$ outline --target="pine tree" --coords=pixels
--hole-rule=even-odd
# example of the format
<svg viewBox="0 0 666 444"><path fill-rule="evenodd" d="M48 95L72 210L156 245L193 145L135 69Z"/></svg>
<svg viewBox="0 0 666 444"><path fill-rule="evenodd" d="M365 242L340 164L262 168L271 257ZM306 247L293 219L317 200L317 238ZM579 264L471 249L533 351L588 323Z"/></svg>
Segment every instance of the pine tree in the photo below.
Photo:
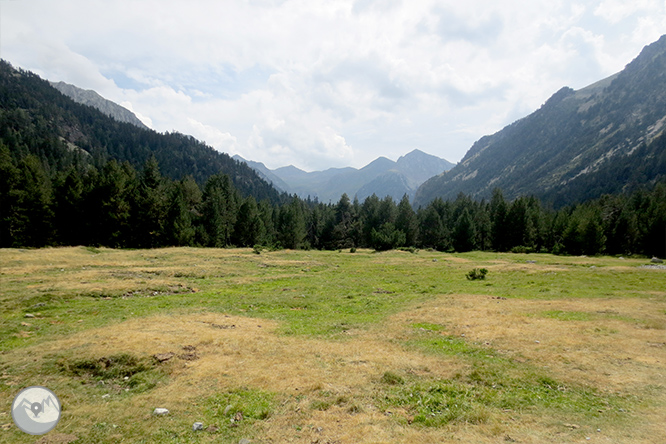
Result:
<svg viewBox="0 0 666 444"><path fill-rule="evenodd" d="M84 242L82 234L84 230L85 217L84 208L82 207L83 201L84 186L79 172L75 167L71 167L68 171L61 173L55 185L54 195L55 203L55 211L54 224L59 244L65 245L76 245Z"/></svg>
<svg viewBox="0 0 666 444"><path fill-rule="evenodd" d="M260 243L264 236L264 226L254 197L248 196L239 208L234 233L235 244L244 247L251 247Z"/></svg>
<svg viewBox="0 0 666 444"><path fill-rule="evenodd" d="M228 176L223 174L219 174L210 177L206 183L203 195L202 210L202 224L204 228L205 237L204 241L205 245L213 247L224 247L230 244L232 234L236 219L238 205L237 204L239 197Z"/></svg>
<svg viewBox="0 0 666 444"><path fill-rule="evenodd" d="M355 242L354 235L357 230L358 217L354 213L354 209L346 193L344 193L335 207L333 226L331 234L332 241L331 248L336 249L352 248L357 246Z"/></svg>
<svg viewBox="0 0 666 444"><path fill-rule="evenodd" d="M22 194L19 188L19 170L15 166L12 161L10 152L7 146L0 141L0 247L4 248L21 245L16 242L16 236L21 224L19 220L19 199Z"/></svg>
<svg viewBox="0 0 666 444"><path fill-rule="evenodd" d="M15 189L16 203L13 214L9 216L13 219L11 234L13 238L9 242L15 246L22 246L41 247L49 244L53 238L52 221L53 214L51 209L52 195L51 183L40 161L36 156L28 155L18 164L18 183Z"/></svg>
<svg viewBox="0 0 666 444"><path fill-rule="evenodd" d="M154 248L162 245L163 224L167 209L166 196L166 184L161 175L158 163L153 155L145 163L138 186L135 191L133 206L133 223L134 245L143 248ZM184 201L180 199L179 203L183 205Z"/></svg>
<svg viewBox="0 0 666 444"><path fill-rule="evenodd" d="M493 192L492 198L490 204L490 211L492 244L495 250L500 252L508 250L510 245L509 232L509 225L507 205L502 193L501 190L496 188Z"/></svg>
<svg viewBox="0 0 666 444"><path fill-rule="evenodd" d="M409 201L409 198L406 193L401 200L397 207L397 212L395 224L396 229L402 231L405 235L405 240L404 244L407 246L415 246L417 242L418 228L418 222L414 211Z"/></svg>
<svg viewBox="0 0 666 444"><path fill-rule="evenodd" d="M176 246L193 246L195 237L195 227L193 221L193 213L189 207L189 203L186 197L184 181L181 181L170 184L169 201L165 219L163 223L163 241L165 245Z"/></svg>
<svg viewBox="0 0 666 444"><path fill-rule="evenodd" d="M98 174L92 170L90 174L90 188L83 198L87 216L86 245L103 245L111 247L124 247L132 245L131 235L133 228L130 217L133 196L138 185L135 170L127 163L120 165L114 160L110 160L103 168L102 172Z"/></svg>
<svg viewBox="0 0 666 444"><path fill-rule="evenodd" d="M453 234L453 247L458 252L465 252L473 250L475 246L474 242L476 237L476 230L472 219L467 208L464 208L456 222Z"/></svg>
<svg viewBox="0 0 666 444"><path fill-rule="evenodd" d="M298 249L304 246L304 242L306 234L305 222L300 200L294 196L290 203L281 207L279 211L278 228L278 240L284 248L291 249Z"/></svg>
<svg viewBox="0 0 666 444"><path fill-rule="evenodd" d="M447 227L442 222L441 217L434 204L429 204L424 210L420 210L418 214L419 224L420 229L419 236L421 246L425 248L433 248L440 251L447 251L452 248L451 241L451 237Z"/></svg>

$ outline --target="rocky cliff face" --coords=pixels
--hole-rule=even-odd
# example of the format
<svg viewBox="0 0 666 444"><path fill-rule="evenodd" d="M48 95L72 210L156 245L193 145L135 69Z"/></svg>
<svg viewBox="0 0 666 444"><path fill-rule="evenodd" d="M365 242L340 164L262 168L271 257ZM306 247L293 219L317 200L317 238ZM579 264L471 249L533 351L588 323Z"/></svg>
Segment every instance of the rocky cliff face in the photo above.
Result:
<svg viewBox="0 0 666 444"><path fill-rule="evenodd" d="M95 108L107 115L119 121L129 123L141 128L148 129L136 116L136 115L124 107L104 98L94 91L81 89L73 85L62 82L50 82L53 87L76 102Z"/></svg>

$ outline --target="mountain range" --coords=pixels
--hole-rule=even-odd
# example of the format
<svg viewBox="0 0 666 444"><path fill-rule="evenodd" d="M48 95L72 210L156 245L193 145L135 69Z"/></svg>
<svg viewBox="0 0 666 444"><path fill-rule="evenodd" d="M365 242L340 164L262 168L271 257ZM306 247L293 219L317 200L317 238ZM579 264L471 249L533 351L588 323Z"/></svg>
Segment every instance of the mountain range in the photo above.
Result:
<svg viewBox="0 0 666 444"><path fill-rule="evenodd" d="M238 156L234 156L237 160L245 162L280 190L298 195L304 198L316 198L322 202L337 202L343 193L352 198L356 197L361 201L374 194L381 198L390 196L396 201L407 195L412 198L418 187L429 178L452 168L454 164L416 149L394 161L381 156L360 169L350 167L342 168L332 168L322 171L307 172L290 165L272 170L268 169L263 163L245 160Z"/></svg>
<svg viewBox="0 0 666 444"><path fill-rule="evenodd" d="M270 170L263 163L246 160L237 155L233 158L245 163L279 191L296 194L303 198L310 197L326 202L339 200L340 196L345 193L352 197L358 197L361 201L373 194L381 197L390 196L397 201L406 193L411 199L419 186L429 178L452 168L454 164L418 150L413 151L394 162L382 156L361 169L349 168L332 168L325 171L306 172L295 167L291 166ZM64 82L50 82L51 86L76 102L96 109L118 121L129 123L143 129L148 129L131 111L116 103L106 99L93 90L85 90Z"/></svg>
<svg viewBox="0 0 666 444"><path fill-rule="evenodd" d="M9 63L0 60L0 140L18 157L33 153L57 169L71 153L81 153L89 163L110 158L129 162L139 169L152 155L158 160L163 174L175 179L191 174L200 184L219 171L228 174L242 194L277 202L283 200L280 192L315 198L322 202L337 202L343 193L361 201L373 194L398 200L405 194L412 197L414 207L424 206L436 198L451 200L464 193L475 199L489 198L495 188L501 189L508 200L531 194L556 207L648 186L666 178L666 35L647 47L620 72L577 91L567 87L560 89L535 112L476 142L457 165L415 149L395 162L382 156L362 168L331 168L324 171L307 172L291 166L271 170L261 163L227 156L189 136L176 133L158 133L145 127L131 112L103 98L93 91L87 91L62 83L52 84L27 71L14 69Z"/></svg>
<svg viewBox="0 0 666 444"><path fill-rule="evenodd" d="M489 198L494 188L500 188L509 200L524 195L534 195L556 207L595 198L607 193L617 193L652 184L666 176L666 35L647 47L619 73L577 91L567 87L558 91L537 111L492 135L484 137L477 141L454 168L427 181L417 190L414 206L424 205L436 198L453 199L462 192L476 199Z"/></svg>

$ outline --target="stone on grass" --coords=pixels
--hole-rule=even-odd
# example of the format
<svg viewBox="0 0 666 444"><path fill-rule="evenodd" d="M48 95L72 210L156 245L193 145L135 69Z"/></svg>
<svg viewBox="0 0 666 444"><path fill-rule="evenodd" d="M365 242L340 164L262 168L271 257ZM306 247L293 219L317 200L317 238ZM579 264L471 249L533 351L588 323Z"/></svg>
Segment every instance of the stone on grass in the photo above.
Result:
<svg viewBox="0 0 666 444"><path fill-rule="evenodd" d="M165 408L155 408L154 412L153 413L154 415L161 416L167 415L169 414L169 410Z"/></svg>
<svg viewBox="0 0 666 444"><path fill-rule="evenodd" d="M248 439L244 438L240 440L238 444L249 444L252 442Z"/></svg>
<svg viewBox="0 0 666 444"><path fill-rule="evenodd" d="M203 423L199 422L195 422L193 425L193 431L196 431L203 430Z"/></svg>
<svg viewBox="0 0 666 444"><path fill-rule="evenodd" d="M659 258L655 257L654 256L651 260L652 263L663 263L663 260Z"/></svg>
<svg viewBox="0 0 666 444"><path fill-rule="evenodd" d="M160 353L153 355L153 358L157 360L159 363L164 362L169 360L175 356L175 354L170 352L166 353Z"/></svg>

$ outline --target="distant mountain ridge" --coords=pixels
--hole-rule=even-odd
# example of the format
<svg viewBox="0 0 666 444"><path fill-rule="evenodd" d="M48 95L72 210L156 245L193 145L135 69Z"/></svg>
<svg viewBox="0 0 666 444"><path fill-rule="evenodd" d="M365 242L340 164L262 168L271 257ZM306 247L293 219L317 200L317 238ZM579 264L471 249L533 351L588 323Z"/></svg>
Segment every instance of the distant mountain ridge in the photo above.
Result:
<svg viewBox="0 0 666 444"><path fill-rule="evenodd" d="M502 189L505 196L511 199L524 195L535 195L556 206L595 198L605 193L616 193L660 180L666 176L666 35L656 42L645 47L638 57L617 74L577 91L565 87L558 91L537 111L490 136L483 137L473 145L459 164L449 171L426 181L418 190L415 197L415 205L424 205L436 198L454 199L461 191L475 198L489 198L494 188Z"/></svg>
<svg viewBox="0 0 666 444"><path fill-rule="evenodd" d="M121 122L130 123L142 129L149 129L134 113L122 106L116 103L106 99L93 90L85 90L64 82L48 82L56 89L76 102L84 105L91 106L99 110L105 114Z"/></svg>
<svg viewBox="0 0 666 444"><path fill-rule="evenodd" d="M399 200L406 194L411 198L419 186L427 179L452 168L455 164L416 149L394 161L384 157L379 157L361 169L349 167L341 168L332 168L322 171L306 172L291 165L271 170L261 163L243 160L260 173L275 186L289 193L294 193L304 198L308 197L315 198L322 202L337 202L345 192L350 198L356 197L361 201L375 193L380 198L391 196L395 201Z"/></svg>

